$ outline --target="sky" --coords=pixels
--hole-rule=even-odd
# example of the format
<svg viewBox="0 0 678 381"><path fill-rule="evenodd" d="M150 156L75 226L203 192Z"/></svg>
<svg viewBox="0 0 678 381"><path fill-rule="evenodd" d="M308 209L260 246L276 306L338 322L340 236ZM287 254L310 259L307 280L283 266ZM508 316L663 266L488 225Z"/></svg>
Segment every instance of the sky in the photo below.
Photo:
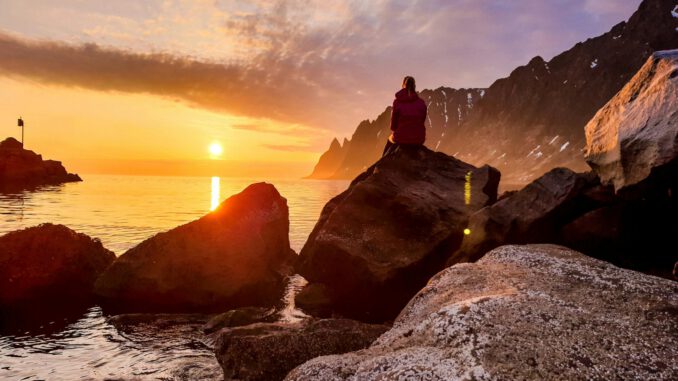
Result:
<svg viewBox="0 0 678 381"><path fill-rule="evenodd" d="M0 138L21 135L15 119L20 115L26 120L26 147L53 159L62 160L69 170L82 173L299 177L308 174L333 137L350 137L360 120L375 118L390 103L404 75L416 76L418 89L446 86L455 88L486 87L538 54L547 60L582 40L602 34L634 12L641 0L417 0L336 1L332 0L199 0L183 1L161 0L0 0ZM214 143L223 145L223 154L217 157L208 152L209 145Z"/></svg>

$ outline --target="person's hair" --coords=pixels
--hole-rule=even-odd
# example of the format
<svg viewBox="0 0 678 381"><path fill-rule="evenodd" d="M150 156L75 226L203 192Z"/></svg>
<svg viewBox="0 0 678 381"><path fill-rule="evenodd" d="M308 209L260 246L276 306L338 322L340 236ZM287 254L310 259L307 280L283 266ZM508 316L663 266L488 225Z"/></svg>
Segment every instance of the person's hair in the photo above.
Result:
<svg viewBox="0 0 678 381"><path fill-rule="evenodd" d="M416 86L415 79L411 76L405 76L403 80L402 87L403 88L407 89L408 93L413 94L411 93L416 93Z"/></svg>

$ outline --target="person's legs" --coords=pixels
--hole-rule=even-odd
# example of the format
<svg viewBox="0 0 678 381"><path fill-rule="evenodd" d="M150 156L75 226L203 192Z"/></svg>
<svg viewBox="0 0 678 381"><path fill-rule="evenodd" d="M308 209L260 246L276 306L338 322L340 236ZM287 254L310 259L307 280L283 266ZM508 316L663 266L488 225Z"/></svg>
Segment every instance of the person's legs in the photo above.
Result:
<svg viewBox="0 0 678 381"><path fill-rule="evenodd" d="M395 148L395 144L393 143L389 140L387 140L386 144L383 151L382 157L386 156L391 150Z"/></svg>

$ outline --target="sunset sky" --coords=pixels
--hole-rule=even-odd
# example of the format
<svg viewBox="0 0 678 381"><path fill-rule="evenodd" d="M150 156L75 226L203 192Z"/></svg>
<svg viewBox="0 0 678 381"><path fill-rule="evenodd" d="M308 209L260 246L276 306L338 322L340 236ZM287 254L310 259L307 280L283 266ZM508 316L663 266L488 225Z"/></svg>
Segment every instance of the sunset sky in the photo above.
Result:
<svg viewBox="0 0 678 381"><path fill-rule="evenodd" d="M631 15L641 0L509 0L337 1L323 0L277 1L200 1L0 0L0 138L21 135L15 119L20 115L26 120L27 146L49 158L62 160L70 171L82 173L106 173L298 177L308 174L333 137L349 137L360 120L376 117L390 102L404 74L416 76L419 89L440 87L485 87L538 54L547 59L578 42L602 33ZM215 141L224 147L221 157L210 156L208 148Z"/></svg>

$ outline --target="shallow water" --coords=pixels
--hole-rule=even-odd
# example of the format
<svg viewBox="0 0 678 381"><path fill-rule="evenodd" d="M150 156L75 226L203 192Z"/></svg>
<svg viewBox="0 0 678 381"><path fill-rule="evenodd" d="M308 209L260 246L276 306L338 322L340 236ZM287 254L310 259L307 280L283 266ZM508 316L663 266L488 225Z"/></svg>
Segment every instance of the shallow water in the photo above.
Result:
<svg viewBox="0 0 678 381"><path fill-rule="evenodd" d="M222 378L221 371L212 353L212 340L201 333L200 328L208 317L203 315L169 315L136 324L116 324L105 317L99 307L93 306L86 310L55 318L40 316L33 322L23 320L2 329L5 333L0 335L0 379L19 380L94 380L112 379L191 380L216 380ZM75 230L100 239L104 245L118 255L154 234L193 220L207 213L216 203L244 189L247 185L262 180L222 178L116 176L84 176L84 182L43 188L38 191L0 194L0 234L45 222L65 224ZM348 186L348 181L270 180L288 201L290 212L290 239L292 248L298 253L312 229L325 203ZM286 295L282 301L282 320L293 321L304 315L293 307L293 296L304 283L303 278L296 276L291 278Z"/></svg>

